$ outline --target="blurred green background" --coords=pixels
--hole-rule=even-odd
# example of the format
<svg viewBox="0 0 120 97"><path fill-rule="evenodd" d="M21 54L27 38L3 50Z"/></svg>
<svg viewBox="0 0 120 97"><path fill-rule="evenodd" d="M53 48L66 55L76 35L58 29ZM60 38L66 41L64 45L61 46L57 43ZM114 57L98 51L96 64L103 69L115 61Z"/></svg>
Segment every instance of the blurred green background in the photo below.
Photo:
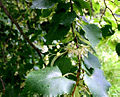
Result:
<svg viewBox="0 0 120 97"><path fill-rule="evenodd" d="M109 93L109 97L120 97L120 56L119 58L115 50L115 48L117 43L120 43L120 33L119 31L117 32L112 36L109 39L105 38L107 39L103 39L103 41L97 46L96 51L97 49L97 54L102 64L102 68L107 79L111 84L111 87L108 93Z"/></svg>

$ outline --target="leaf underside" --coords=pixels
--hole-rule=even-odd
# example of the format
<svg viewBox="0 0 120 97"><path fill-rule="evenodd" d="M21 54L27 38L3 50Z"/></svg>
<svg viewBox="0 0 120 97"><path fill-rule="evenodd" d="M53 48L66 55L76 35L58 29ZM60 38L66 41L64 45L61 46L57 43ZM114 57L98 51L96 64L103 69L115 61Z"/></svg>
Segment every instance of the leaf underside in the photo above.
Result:
<svg viewBox="0 0 120 97"><path fill-rule="evenodd" d="M85 56L84 59L84 63L88 69L93 68L100 68L101 66L100 62L99 62L98 58L89 52L88 53L88 57Z"/></svg>
<svg viewBox="0 0 120 97"><path fill-rule="evenodd" d="M108 91L110 86L111 86L109 82L105 79L103 72L103 71L97 68L95 68L93 74L90 76L87 75L87 73L84 77L85 84L87 85L89 89L93 96L94 97L108 97L107 92Z"/></svg>
<svg viewBox="0 0 120 97"><path fill-rule="evenodd" d="M52 1L54 0L33 0L31 8L36 9L46 9L50 8L54 6L55 2Z"/></svg>
<svg viewBox="0 0 120 97"><path fill-rule="evenodd" d="M90 42L93 48L94 47L99 43L99 42L102 37L101 30L94 24L90 24L82 26L82 28L85 32L86 39L87 37Z"/></svg>

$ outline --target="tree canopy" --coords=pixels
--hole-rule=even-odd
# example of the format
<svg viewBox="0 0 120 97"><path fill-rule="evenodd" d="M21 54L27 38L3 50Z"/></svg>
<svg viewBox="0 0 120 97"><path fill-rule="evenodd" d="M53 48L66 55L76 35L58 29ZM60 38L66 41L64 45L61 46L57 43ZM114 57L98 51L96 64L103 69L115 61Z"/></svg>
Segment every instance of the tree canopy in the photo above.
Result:
<svg viewBox="0 0 120 97"><path fill-rule="evenodd" d="M104 76L104 73L101 68L102 67L101 60L99 61L97 53L98 49L97 47L100 42L104 42L107 38L109 40L111 36L120 31L120 19L119 21L120 13L120 0L57 0L0 0L0 96L3 97L66 97L81 97L85 95L87 97L108 97L108 92L111 85ZM115 46L115 50L118 56L120 56L120 41L116 41L118 42L114 42Z"/></svg>

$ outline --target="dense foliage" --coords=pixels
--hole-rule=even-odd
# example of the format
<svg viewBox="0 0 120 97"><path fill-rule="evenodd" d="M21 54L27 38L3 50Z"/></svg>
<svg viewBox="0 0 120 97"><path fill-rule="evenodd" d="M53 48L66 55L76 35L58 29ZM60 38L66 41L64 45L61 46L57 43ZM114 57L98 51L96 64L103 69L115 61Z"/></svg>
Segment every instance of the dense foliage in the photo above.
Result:
<svg viewBox="0 0 120 97"><path fill-rule="evenodd" d="M119 21L120 13L120 0L102 0L104 1L96 0L0 0L0 96L3 97L54 97L58 96L62 97L80 97L84 96L91 97L108 97L108 91L111 85L106 79L102 70L101 69L102 65L97 56L99 56L101 51L100 52L102 46L96 46L100 43L107 42L114 34L119 33L120 27ZM118 56L120 56L120 41L113 42L115 48L114 50ZM107 51L107 48L104 49Z"/></svg>

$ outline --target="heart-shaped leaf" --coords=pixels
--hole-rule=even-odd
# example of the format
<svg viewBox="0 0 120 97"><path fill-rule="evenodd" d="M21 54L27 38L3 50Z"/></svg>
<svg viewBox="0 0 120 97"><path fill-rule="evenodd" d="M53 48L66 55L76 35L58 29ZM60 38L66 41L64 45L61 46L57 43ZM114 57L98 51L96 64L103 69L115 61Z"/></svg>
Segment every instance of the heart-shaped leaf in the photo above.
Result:
<svg viewBox="0 0 120 97"><path fill-rule="evenodd" d="M55 67L51 67L43 69L44 70L33 71L28 74L26 82L26 88L24 89L27 89L27 92L36 93L37 93L44 96L45 97L49 97L47 96L53 97L59 95L61 95L67 93L71 93L72 90L75 83L75 81L70 80L62 76L62 74L58 67L57 66Z"/></svg>

